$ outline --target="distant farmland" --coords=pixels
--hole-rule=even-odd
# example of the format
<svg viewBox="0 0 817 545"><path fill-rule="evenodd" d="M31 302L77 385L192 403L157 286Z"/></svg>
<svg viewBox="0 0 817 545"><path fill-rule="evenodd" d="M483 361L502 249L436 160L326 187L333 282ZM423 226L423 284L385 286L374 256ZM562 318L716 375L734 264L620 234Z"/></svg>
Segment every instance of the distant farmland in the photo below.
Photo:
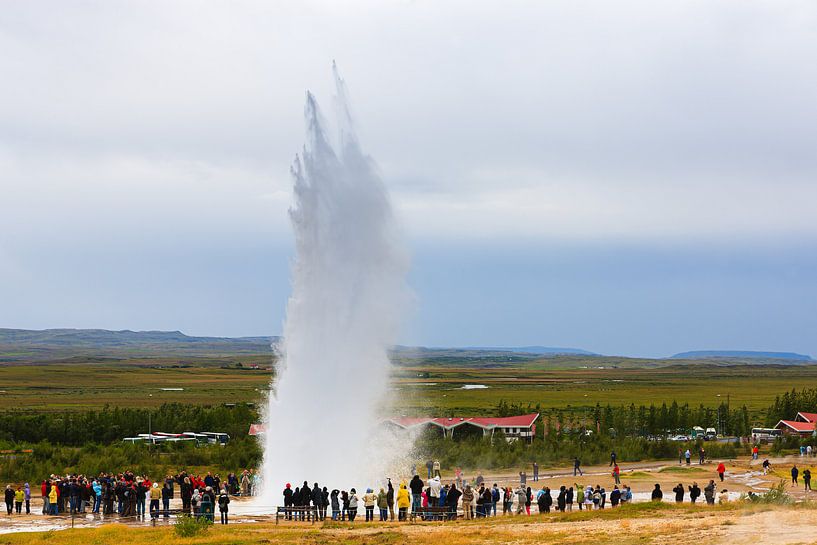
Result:
<svg viewBox="0 0 817 545"><path fill-rule="evenodd" d="M604 366L605 358L596 358L597 368L561 368L557 358L552 369L515 364L499 367L481 367L478 361L472 367L461 361L458 367L419 362L394 368L391 391L394 413L438 415L490 413L499 401L564 410L601 405L657 404L677 402L714 407L728 398L733 406L747 405L753 412L767 407L777 395L793 388L817 387L817 366L741 365L730 366L690 364L650 368L613 368ZM169 402L208 405L242 402L261 402L265 397L272 375L268 356L226 358L142 359L87 363L60 363L33 365L4 365L0 376L0 409L47 411L121 405L147 407ZM180 391L167 391L162 388L184 388Z"/></svg>

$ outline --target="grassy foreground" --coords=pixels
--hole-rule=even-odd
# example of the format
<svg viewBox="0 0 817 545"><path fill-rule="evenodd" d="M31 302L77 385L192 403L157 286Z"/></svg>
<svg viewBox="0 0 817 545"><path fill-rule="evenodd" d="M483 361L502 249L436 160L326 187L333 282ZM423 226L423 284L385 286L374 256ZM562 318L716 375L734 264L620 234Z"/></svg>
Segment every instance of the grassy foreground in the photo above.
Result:
<svg viewBox="0 0 817 545"><path fill-rule="evenodd" d="M225 527L217 525L198 535L184 538L176 535L173 527L139 528L113 524L91 529L79 529L40 533L19 533L0 536L0 543L11 545L27 545L45 543L59 543L63 545L105 545L115 543L134 545L184 545L188 544L251 545L267 543L325 545L386 545L411 542L420 545L488 543L531 544L545 543L564 544L613 542L618 543L697 543L704 539L709 543L728 543L741 538L744 531L753 531L753 542L765 542L764 531L774 532L778 543L796 542L780 538L790 532L798 541L809 542L815 539L817 510L799 507L749 506L736 503L713 507L676 506L666 502L661 504L638 504L596 512L575 512L562 515L503 517L488 520L409 524L357 523L353 526L329 522L322 525L275 525L270 523L234 524ZM787 526L783 534L774 527L776 521Z"/></svg>

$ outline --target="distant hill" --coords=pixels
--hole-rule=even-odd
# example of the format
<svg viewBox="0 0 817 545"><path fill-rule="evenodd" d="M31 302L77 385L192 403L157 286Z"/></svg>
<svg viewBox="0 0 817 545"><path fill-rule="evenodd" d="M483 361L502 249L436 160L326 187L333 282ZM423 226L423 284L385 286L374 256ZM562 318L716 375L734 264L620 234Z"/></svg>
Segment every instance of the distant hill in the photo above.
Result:
<svg viewBox="0 0 817 545"><path fill-rule="evenodd" d="M227 356L273 356L271 344L280 339L272 336L244 337L239 338L190 336L178 331L114 331L99 329L61 329L29 330L0 328L0 363L18 363L27 364L100 362L138 359L149 360L168 358L183 363L188 358L217 360ZM809 355L783 352L729 351L716 350L683 352L664 359L652 359L602 356L582 349L533 345L513 347L424 347L396 346L390 351L392 362L397 366L430 365L482 368L517 366L555 366L576 368L619 367L661 367L669 365L686 365L690 363L722 366L780 364L797 365L815 363Z"/></svg>
<svg viewBox="0 0 817 545"><path fill-rule="evenodd" d="M722 358L741 359L783 360L809 362L815 361L808 355L786 352L739 351L731 350L711 350L707 351L691 351L679 353L670 357L670 359L693 359L697 360L704 359L718 359Z"/></svg>
<svg viewBox="0 0 817 545"><path fill-rule="evenodd" d="M128 330L114 331L95 329L56 329L36 330L0 329L0 362L31 361L49 361L93 356L99 358L115 358L139 356L199 356L203 357L225 355L272 354L271 344L277 337L255 337L233 338L188 336L178 331L132 331Z"/></svg>
<svg viewBox="0 0 817 545"><path fill-rule="evenodd" d="M520 347L468 347L464 350L470 350L494 352L507 352L521 354L550 355L571 355L594 356L599 356L599 354L580 349L574 348L535 346L522 346Z"/></svg>

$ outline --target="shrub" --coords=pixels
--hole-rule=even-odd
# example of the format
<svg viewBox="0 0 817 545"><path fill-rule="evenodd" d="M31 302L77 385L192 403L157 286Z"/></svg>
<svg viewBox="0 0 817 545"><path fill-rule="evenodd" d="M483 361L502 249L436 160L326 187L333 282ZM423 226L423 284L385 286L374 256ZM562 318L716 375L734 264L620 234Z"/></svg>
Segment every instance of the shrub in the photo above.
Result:
<svg viewBox="0 0 817 545"><path fill-rule="evenodd" d="M763 494L754 494L750 492L749 494L742 497L747 502L758 504L764 504L787 505L794 502L793 498L786 492L785 485L785 481L780 480L778 484L773 487Z"/></svg>
<svg viewBox="0 0 817 545"><path fill-rule="evenodd" d="M194 537L207 531L212 524L208 519L195 517L188 515L182 515L178 516L174 525L174 532L180 537Z"/></svg>

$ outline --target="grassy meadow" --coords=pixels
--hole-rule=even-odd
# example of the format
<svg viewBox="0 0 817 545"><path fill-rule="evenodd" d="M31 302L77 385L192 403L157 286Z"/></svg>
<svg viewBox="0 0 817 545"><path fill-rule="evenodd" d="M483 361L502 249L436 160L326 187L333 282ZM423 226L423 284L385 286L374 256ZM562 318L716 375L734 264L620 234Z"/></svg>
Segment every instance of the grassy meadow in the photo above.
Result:
<svg viewBox="0 0 817 545"><path fill-rule="evenodd" d="M531 362L510 362L500 366L483 366L483 362L472 362L472 366L453 366L432 361L394 367L390 396L398 413L414 415L482 414L494 409L500 399L512 404L539 406L543 409L564 409L601 405L658 404L675 400L680 404L715 406L728 397L733 406L746 405L753 413L769 406L777 395L792 389L817 387L817 365L716 365L692 362L666 366L618 367L612 358L592 358L592 365L576 366L570 357L564 366L559 357ZM272 376L270 359L267 355L217 358L151 359L124 359L115 361L3 365L0 374L0 410L79 410L126 404L130 407L155 407L167 402L207 405L242 402L259 402L263 400ZM479 385L487 388L463 389L463 385ZM162 388L184 388L180 391L166 391Z"/></svg>

